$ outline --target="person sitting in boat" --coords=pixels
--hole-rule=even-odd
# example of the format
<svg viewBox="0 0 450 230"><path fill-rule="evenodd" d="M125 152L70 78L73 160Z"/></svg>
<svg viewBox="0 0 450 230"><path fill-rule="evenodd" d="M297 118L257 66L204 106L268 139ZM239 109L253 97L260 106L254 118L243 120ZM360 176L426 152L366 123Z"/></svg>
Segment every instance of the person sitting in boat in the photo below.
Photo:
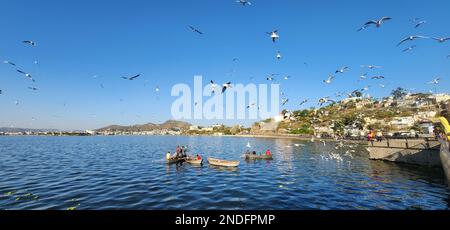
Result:
<svg viewBox="0 0 450 230"><path fill-rule="evenodd" d="M245 155L250 155L250 151L248 150L246 150Z"/></svg>
<svg viewBox="0 0 450 230"><path fill-rule="evenodd" d="M166 157L167 160L170 160L171 156L171 153L169 152L167 152Z"/></svg>
<svg viewBox="0 0 450 230"><path fill-rule="evenodd" d="M185 146L182 146L181 151L181 157L186 157L186 150Z"/></svg>
<svg viewBox="0 0 450 230"><path fill-rule="evenodd" d="M180 155L181 151L179 144L176 149L176 157L178 157Z"/></svg>
<svg viewBox="0 0 450 230"><path fill-rule="evenodd" d="M198 160L202 160L201 156L198 154L196 155L197 159Z"/></svg>
<svg viewBox="0 0 450 230"><path fill-rule="evenodd" d="M256 151L253 151L252 153L253 155L257 155Z"/></svg>
<svg viewBox="0 0 450 230"><path fill-rule="evenodd" d="M266 155L268 156L271 156L272 155L269 149L266 151Z"/></svg>

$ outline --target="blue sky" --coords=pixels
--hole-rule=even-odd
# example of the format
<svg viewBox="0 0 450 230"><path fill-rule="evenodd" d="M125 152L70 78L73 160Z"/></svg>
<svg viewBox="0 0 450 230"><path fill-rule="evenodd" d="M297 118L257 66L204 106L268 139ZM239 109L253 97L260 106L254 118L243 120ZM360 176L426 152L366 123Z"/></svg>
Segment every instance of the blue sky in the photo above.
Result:
<svg viewBox="0 0 450 230"><path fill-rule="evenodd" d="M265 78L272 73L294 76L288 81L279 81L282 89L292 101L285 108L298 110L300 101L308 97L311 102L306 107L316 105L317 98L372 85L370 94L377 97L386 95L395 87L400 86L418 91L427 91L433 88L425 83L440 75L443 79L437 91L448 92L450 72L450 42L440 44L432 40L420 40L397 47L397 43L406 36L415 34L450 38L450 2L445 0L423 1L352 1L254 0L252 6L242 7L233 0L111 1L28 1L1 1L0 19L3 23L0 39L0 60L10 60L37 79L34 85L8 65L0 64L0 89L4 92L0 96L0 127L56 128L61 129L91 129L113 124L159 123L171 118L170 107L175 98L170 96L172 85L180 83L193 84L193 75L203 75L205 80L213 79L217 82L250 83L266 83ZM384 75L387 80L356 83L358 78L365 71L359 66L367 64L383 66L383 69L371 71L372 75ZM390 15L393 19L378 29L372 27L360 32L355 32L365 21ZM327 86L321 82L337 69L346 64L351 70L336 78L332 85ZM265 33L274 29L279 29L280 39L275 45ZM416 30L410 19L419 17L428 21ZM121 77L141 73L142 77L134 81L123 81ZM187 25L193 25L204 32L203 36L191 32ZM23 39L37 41L37 48L22 44ZM229 120L226 124L240 123L248 125L253 121ZM418 47L411 52L401 53L403 49L414 44ZM199 120L190 122L205 125L218 121ZM279 49L284 59L277 61L275 56ZM385 89L377 87L378 83L387 84ZM37 91L28 90L29 85L37 87ZM159 93L154 90L157 85L162 89ZM239 58L239 62L233 62L233 58ZM40 65L33 63L36 58Z"/></svg>

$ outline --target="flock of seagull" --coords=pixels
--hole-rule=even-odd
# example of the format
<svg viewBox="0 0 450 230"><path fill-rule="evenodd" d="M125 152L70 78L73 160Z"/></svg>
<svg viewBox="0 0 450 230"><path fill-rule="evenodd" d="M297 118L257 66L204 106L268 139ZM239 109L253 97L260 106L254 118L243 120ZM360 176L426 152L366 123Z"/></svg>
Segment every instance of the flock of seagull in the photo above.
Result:
<svg viewBox="0 0 450 230"><path fill-rule="evenodd" d="M376 74L369 75L369 71L373 71L384 68L382 66L372 65L360 65L361 69L365 70L363 74L359 75L358 82L364 81L369 79L375 81L381 81L386 79L386 77L382 75ZM384 16L374 20L370 20L363 24L357 31L359 32L373 27L379 30L386 23L394 19L388 16ZM399 47L404 44L412 42L418 39L431 39L436 41L439 43L444 43L450 40L450 37L432 37L420 35L412 35L406 37L398 42L397 47ZM325 79L323 81L324 84L329 85L333 83L338 77L343 76L350 70L349 66L344 65L337 69ZM344 95L349 98L365 96L364 94L373 86L368 85L361 89L357 89L351 92L343 92L335 93L336 97L343 97ZM210 84L212 94L219 92L225 94L226 90L233 87L232 82L229 81L222 84L218 84L211 79ZM34 83L36 82L32 75L21 69L13 62L6 60L3 63L10 66L15 69L17 73ZM279 30L277 29L265 33L273 43L277 43L280 39ZM317 103L320 107L337 101L330 96L326 96L318 99ZM414 28L418 28L424 26L427 22L426 20L419 18L413 18ZM206 35L198 28L190 24L188 27L190 31L200 36ZM131 81L138 79L142 74L136 74L134 75L121 77L122 80ZM237 0L236 2L244 7L249 6L253 6L251 2L247 0ZM22 43L31 47L37 47L37 42L30 40L25 40ZM279 74L272 73L266 77L266 81L275 81ZM402 52L410 52L418 46L413 44L412 45L403 49ZM281 100L283 107L291 101L282 93L283 98ZM435 85L439 84L442 78L438 77L427 83ZM260 108L260 106L255 102L249 102L247 109L255 107ZM282 59L282 55L279 49L276 53L276 60ZM300 107L309 102L309 99L304 99L299 102ZM281 76L280 78L287 81L291 79L292 77L288 75L286 76ZM27 88L33 91L39 90L34 86L30 86ZM379 87L384 88L387 84L378 83ZM160 89L159 86L156 86L155 91L159 93ZM287 113L286 116L291 116L290 111L286 109ZM233 62L239 61L239 58L234 58ZM33 62L38 66L38 61L36 60ZM0 94L4 93L0 88ZM450 59L450 54L446 57ZM366 97L371 97L367 93ZM16 105L20 104L16 100ZM100 87L104 88L103 83ZM307 65L306 61L304 64ZM196 101L194 104L197 105Z"/></svg>

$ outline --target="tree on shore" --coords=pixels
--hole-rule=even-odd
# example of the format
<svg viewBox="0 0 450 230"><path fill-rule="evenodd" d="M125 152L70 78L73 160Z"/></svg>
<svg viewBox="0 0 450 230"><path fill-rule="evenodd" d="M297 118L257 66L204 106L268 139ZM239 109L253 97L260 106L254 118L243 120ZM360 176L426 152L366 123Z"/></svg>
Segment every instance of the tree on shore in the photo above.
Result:
<svg viewBox="0 0 450 230"><path fill-rule="evenodd" d="M396 88L396 89L392 91L391 95L393 96L395 100L401 99L407 95L407 91L404 89L400 87Z"/></svg>

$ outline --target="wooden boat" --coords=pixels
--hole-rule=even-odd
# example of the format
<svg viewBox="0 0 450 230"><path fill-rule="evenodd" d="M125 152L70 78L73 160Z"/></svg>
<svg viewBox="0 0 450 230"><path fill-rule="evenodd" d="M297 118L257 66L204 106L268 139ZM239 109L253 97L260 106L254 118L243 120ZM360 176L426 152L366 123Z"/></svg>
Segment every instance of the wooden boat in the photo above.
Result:
<svg viewBox="0 0 450 230"><path fill-rule="evenodd" d="M234 161L224 160L212 158L208 158L208 163L211 165L217 166L230 167L236 167L241 163L238 161Z"/></svg>
<svg viewBox="0 0 450 230"><path fill-rule="evenodd" d="M245 154L245 158L248 160L273 160L273 155L259 155L249 154Z"/></svg>
<svg viewBox="0 0 450 230"><path fill-rule="evenodd" d="M187 159L185 158L171 157L170 159L166 159L166 163L168 164L172 164L181 163L185 161Z"/></svg>
<svg viewBox="0 0 450 230"><path fill-rule="evenodd" d="M203 163L203 159L198 160L196 157L188 157L184 160L188 163L191 164L201 164Z"/></svg>

